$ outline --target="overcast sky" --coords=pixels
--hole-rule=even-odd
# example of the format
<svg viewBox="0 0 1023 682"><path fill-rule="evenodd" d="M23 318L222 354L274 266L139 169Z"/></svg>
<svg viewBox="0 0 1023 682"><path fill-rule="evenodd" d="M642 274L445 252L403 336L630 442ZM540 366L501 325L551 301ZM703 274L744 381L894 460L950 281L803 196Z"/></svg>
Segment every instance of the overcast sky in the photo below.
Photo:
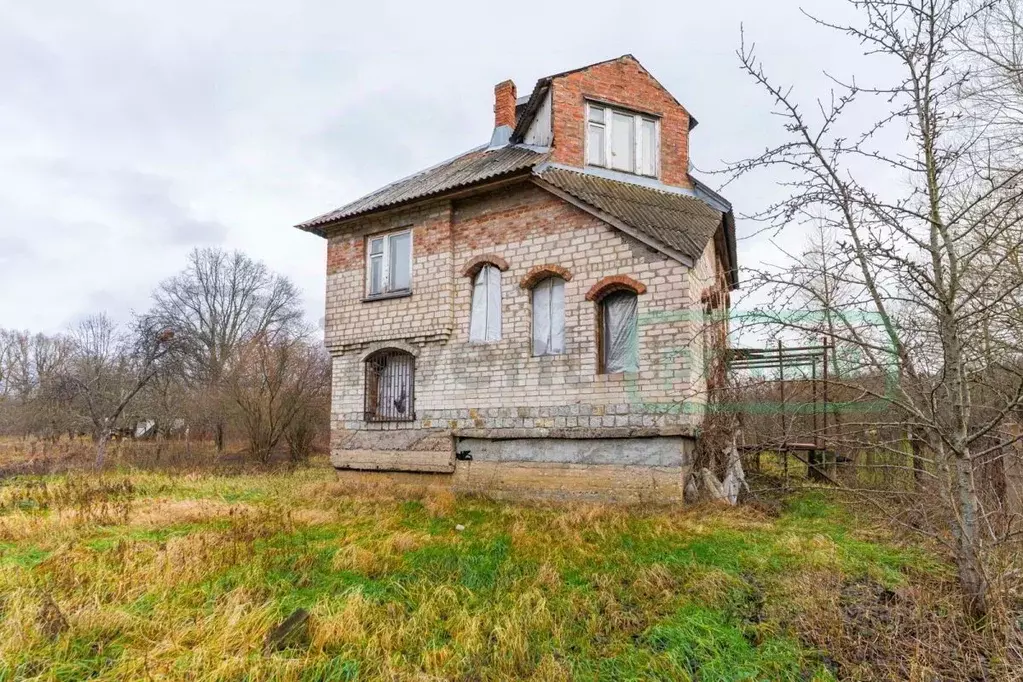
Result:
<svg viewBox="0 0 1023 682"><path fill-rule="evenodd" d="M736 55L742 22L771 71L811 95L827 89L822 70L845 75L861 51L803 18L795 1L732 0L716 3L694 2L502 4L491 10L487 3L277 0L178 0L172 3L84 0L0 0L0 326L55 332L87 314L105 311L120 320L146 308L153 285L182 268L188 251L199 244L241 249L294 279L303 289L311 322L323 318L325 241L291 228L296 223L343 204L390 181L490 139L494 83L511 77L525 95L539 77L632 52L701 122L691 138L691 157L698 169L720 168L723 161L758 152L779 136L769 101L739 70ZM724 192L740 212L762 206L778 192L767 178L738 181ZM773 257L760 240L741 239L755 228L740 221L740 262ZM802 5L832 17L848 12L841 0L803 0ZM702 175L714 187L722 180Z"/></svg>

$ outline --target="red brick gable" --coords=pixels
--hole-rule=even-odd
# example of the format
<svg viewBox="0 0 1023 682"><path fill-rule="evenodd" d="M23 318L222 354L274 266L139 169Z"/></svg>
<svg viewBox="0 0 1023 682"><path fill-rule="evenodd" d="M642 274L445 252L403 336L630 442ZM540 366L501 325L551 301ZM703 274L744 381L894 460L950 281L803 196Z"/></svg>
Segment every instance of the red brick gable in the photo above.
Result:
<svg viewBox="0 0 1023 682"><path fill-rule="evenodd" d="M632 56L626 55L621 58L555 77L552 81L552 112L553 146L552 161L575 167L583 167L585 162L585 100L589 98L625 108L660 116L660 157L661 181L668 185L691 188L688 172L689 159L688 144L690 115Z"/></svg>

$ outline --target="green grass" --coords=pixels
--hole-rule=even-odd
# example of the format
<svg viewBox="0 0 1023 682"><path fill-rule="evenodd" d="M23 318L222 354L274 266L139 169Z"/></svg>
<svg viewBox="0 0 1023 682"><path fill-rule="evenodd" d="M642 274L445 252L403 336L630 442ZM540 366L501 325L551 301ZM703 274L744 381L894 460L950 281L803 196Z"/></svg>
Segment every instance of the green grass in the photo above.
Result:
<svg viewBox="0 0 1023 682"><path fill-rule="evenodd" d="M158 679L285 680L461 679L466 680L834 680L827 652L814 648L794 623L810 615L804 575L828 575L837 582L870 579L891 587L946 568L924 550L882 542L848 511L815 492L790 500L778 517L747 509L645 510L587 505L520 505L410 491L383 494L339 485L328 470L308 469L291 474L228 476L131 473L0 481L0 680ZM263 649L266 633L299 607L311 612L309 631L287 648L267 654ZM47 598L57 604L66 623L47 634L42 611Z"/></svg>

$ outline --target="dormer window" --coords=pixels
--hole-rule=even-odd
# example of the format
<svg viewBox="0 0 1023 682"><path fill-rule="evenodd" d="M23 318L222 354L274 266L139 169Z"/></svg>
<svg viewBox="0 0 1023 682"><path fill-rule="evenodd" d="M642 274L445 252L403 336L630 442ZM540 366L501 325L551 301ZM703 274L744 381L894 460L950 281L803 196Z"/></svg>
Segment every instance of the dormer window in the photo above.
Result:
<svg viewBox="0 0 1023 682"><path fill-rule="evenodd" d="M653 117L590 102L586 104L587 124L586 164L647 176L658 177L658 121Z"/></svg>

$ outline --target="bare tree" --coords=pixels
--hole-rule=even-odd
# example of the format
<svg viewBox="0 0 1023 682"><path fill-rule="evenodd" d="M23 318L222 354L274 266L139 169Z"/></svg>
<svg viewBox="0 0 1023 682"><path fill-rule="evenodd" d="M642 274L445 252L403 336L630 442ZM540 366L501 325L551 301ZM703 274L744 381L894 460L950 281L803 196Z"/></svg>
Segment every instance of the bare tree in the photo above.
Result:
<svg viewBox="0 0 1023 682"><path fill-rule="evenodd" d="M150 319L140 319L129 333L123 333L105 314L84 319L70 331L72 357L62 383L75 399L75 406L90 425L96 448L96 466L101 467L104 462L107 443L125 411L139 393L174 357L177 350L174 333Z"/></svg>
<svg viewBox="0 0 1023 682"><path fill-rule="evenodd" d="M227 377L240 357L242 350L259 337L272 341L280 334L288 334L301 323L300 294L290 280L272 272L263 264L237 251L229 253L220 249L194 249L184 271L160 284L153 296L154 303L150 314L162 327L174 330L184 352L183 375L194 388L205 393L206 401L216 412L212 417L218 452L223 450L225 423L221 395Z"/></svg>
<svg viewBox="0 0 1023 682"><path fill-rule="evenodd" d="M302 336L279 335L275 338L257 337L243 347L228 376L228 392L236 405L249 440L250 452L262 461L266 462L280 441L296 424L305 430L313 426L301 421L311 418L329 390L329 372L324 371L324 349L309 344ZM306 433L291 432L293 437L304 437ZM300 447L309 444L297 442Z"/></svg>
<svg viewBox="0 0 1023 682"><path fill-rule="evenodd" d="M908 424L927 446L929 477L945 523L932 534L951 549L970 611L980 619L992 611L990 560L994 551L1014 539L1011 529L996 522L976 485L980 461L1007 443L989 441L1023 401L1023 379L1017 369L1018 343L989 358L974 352L979 311L1020 291L1019 282L991 275L975 278L990 245L1018 229L1023 198L1023 169L994 151L982 109L964 106L961 96L968 76L955 41L982 23L1001 2L970 6L958 0L849 0L862 19L857 25L837 25L812 16L811 20L861 43L868 54L886 61L892 81L868 86L854 78L847 83L835 77L833 90L804 110L794 89L780 85L767 75L753 48L744 43L739 53L743 68L775 102L775 113L783 119L787 140L733 166L735 176L770 169L791 193L756 216L781 229L808 222L821 222L834 231L850 266L846 272L853 300L834 316L836 340L855 346L876 374L896 376L892 392L864 384L860 388L889 405L892 425ZM999 363L999 389L985 392L986 403L976 401L990 362ZM879 116L866 121L859 106L864 96L889 105Z"/></svg>
<svg viewBox="0 0 1023 682"><path fill-rule="evenodd" d="M65 371L70 354L69 339L60 335L52 336L25 332L0 330L0 396L6 415L3 425L6 432L24 435L34 434L54 438L74 426L56 385L56 379Z"/></svg>
<svg viewBox="0 0 1023 682"><path fill-rule="evenodd" d="M298 395L300 402L299 409L291 423L284 433L284 438L288 445L290 455L293 461L305 460L311 454L317 438L329 432L330 419L331 379L331 366L330 357L325 348L318 344L309 346L301 361L304 365L303 374L308 374L307 390Z"/></svg>

